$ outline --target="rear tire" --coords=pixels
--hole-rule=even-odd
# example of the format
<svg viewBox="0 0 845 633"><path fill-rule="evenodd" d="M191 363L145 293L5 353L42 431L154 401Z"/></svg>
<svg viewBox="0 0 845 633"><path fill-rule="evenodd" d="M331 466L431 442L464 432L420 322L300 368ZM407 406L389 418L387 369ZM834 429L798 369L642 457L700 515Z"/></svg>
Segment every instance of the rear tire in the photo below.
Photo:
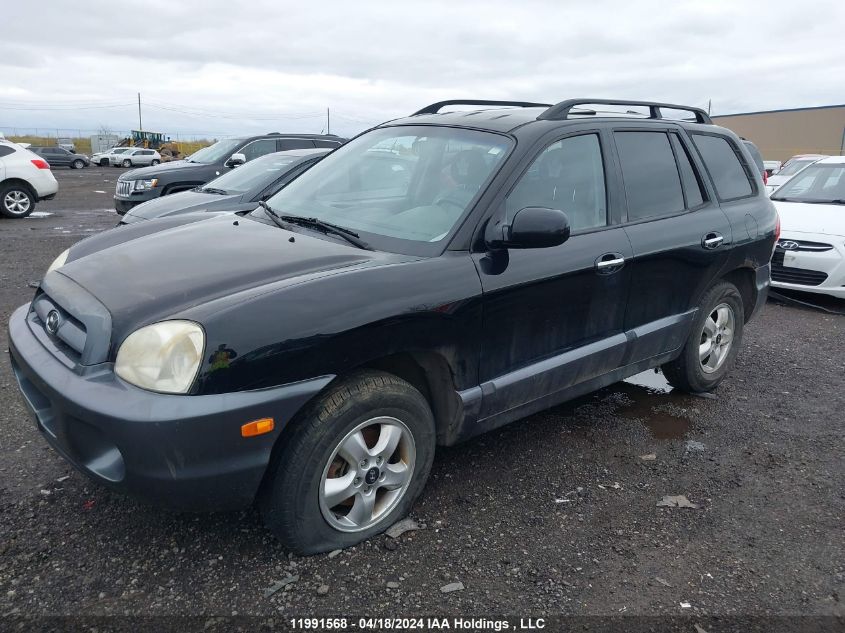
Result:
<svg viewBox="0 0 845 633"><path fill-rule="evenodd" d="M151 161L151 165L153 166L157 166L156 165L160 164L160 161L156 159L154 159Z"/></svg>
<svg viewBox="0 0 845 633"><path fill-rule="evenodd" d="M10 184L0 185L0 214L5 217L17 219L26 217L32 213L36 205L36 201L35 197L29 189L21 184Z"/></svg>
<svg viewBox="0 0 845 633"><path fill-rule="evenodd" d="M300 554L312 554L351 546L382 532L407 513L421 492L429 474L435 451L435 425L428 402L416 388L394 375L378 371L364 371L340 380L302 410L277 447L258 499L264 522L287 547Z"/></svg>
<svg viewBox="0 0 845 633"><path fill-rule="evenodd" d="M79 159L75 160L71 163L71 168L74 169L80 169L84 168L85 165L83 161Z"/></svg>
<svg viewBox="0 0 845 633"><path fill-rule="evenodd" d="M741 345L744 326L744 308L742 298L736 286L726 281L719 281L704 294L690 334L678 358L662 367L664 375L672 386L684 391L696 393L711 391L724 379L732 367Z"/></svg>

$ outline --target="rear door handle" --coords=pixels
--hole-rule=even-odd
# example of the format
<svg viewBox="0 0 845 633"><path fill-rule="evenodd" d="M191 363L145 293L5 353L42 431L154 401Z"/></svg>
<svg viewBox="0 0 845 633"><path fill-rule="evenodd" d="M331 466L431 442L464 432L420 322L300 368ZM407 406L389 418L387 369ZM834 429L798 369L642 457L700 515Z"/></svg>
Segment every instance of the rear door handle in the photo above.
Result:
<svg viewBox="0 0 845 633"><path fill-rule="evenodd" d="M624 266L625 260L624 256L620 253L606 253L597 258L594 266L599 274L610 274L616 272Z"/></svg>
<svg viewBox="0 0 845 633"><path fill-rule="evenodd" d="M724 236L717 232L711 232L702 237L702 245L705 249L709 249L711 250L719 247L724 241Z"/></svg>

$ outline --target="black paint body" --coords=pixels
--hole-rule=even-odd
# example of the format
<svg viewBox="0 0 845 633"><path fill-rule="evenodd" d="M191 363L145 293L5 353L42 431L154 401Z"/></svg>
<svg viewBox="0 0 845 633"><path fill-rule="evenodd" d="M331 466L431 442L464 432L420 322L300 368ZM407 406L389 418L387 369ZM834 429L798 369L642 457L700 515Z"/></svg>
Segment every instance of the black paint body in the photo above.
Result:
<svg viewBox="0 0 845 633"><path fill-rule="evenodd" d="M749 170L753 163L734 134L716 126L660 120L612 119L538 120L539 109L416 116L385 125L447 125L483 129L512 137L515 147L467 213L458 231L439 255L426 257L357 249L341 240L307 231L286 232L261 217L184 215L134 224L91 237L72 248L67 265L46 276L38 295L88 326L88 335L102 340L69 361L61 345L52 345L34 308L22 308L13 315L10 328L12 363L41 426L68 427L61 417L83 418L106 448L121 451L125 474L111 484L186 507L235 507L248 503L258 488L275 441L284 441L284 428L304 402L318 394L334 378L364 366L391 370L415 384L431 402L441 443L450 444L675 358L686 340L702 293L719 278L728 278L740 287L748 320L765 301L777 216L757 177L752 196L722 204L687 134L692 131L716 132L731 139ZM484 239L485 227L503 214L503 199L539 152L554 140L585 131L598 133L605 162L609 226L573 234L563 244L547 248L490 250ZM612 133L613 129L666 129L682 138L703 178L708 202L694 210L647 221L627 223L627 203ZM197 321L207 333L205 359L189 395L151 394L118 380L110 369L119 345L140 326L171 318ZM47 429L48 440L84 471L109 482L76 447L78 440L53 438ZM277 419L275 432L256 438L241 438L237 431L242 423L266 415ZM95 380L100 404L81 408L74 392ZM130 422L121 426L110 400L129 397L134 407ZM214 409L207 433L196 433L196 410ZM609 256L624 258L624 265L601 271L596 263ZM715 232L725 238L719 249L704 249L703 238ZM61 365L45 371L37 365L53 354ZM145 439L143 429L154 429L153 440ZM93 315L108 313L106 326ZM63 372L73 376L62 382L55 377ZM227 356L223 369L217 351Z"/></svg>

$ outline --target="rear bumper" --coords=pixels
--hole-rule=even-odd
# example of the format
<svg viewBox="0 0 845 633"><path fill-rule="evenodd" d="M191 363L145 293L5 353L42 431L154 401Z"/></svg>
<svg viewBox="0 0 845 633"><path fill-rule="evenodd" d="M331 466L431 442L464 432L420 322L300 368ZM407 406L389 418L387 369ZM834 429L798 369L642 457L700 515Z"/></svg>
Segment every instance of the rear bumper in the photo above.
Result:
<svg viewBox="0 0 845 633"><path fill-rule="evenodd" d="M110 363L69 370L34 335L27 317L29 306L23 306L13 313L9 325L9 343L12 367L25 401L35 419L37 427L51 446L77 469L106 486L182 510L226 510L244 508L252 503L267 467L274 443L286 422L333 378L328 376L263 390L199 396L167 395L141 390L115 377ZM266 417L273 417L277 426L271 434L248 438L240 437L240 426L249 421Z"/></svg>

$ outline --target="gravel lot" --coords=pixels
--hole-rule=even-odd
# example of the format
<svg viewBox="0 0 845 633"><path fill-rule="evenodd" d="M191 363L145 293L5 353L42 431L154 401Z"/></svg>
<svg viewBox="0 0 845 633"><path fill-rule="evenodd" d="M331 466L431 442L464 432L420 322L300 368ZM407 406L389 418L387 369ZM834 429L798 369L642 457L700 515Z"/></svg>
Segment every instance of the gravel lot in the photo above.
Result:
<svg viewBox="0 0 845 633"><path fill-rule="evenodd" d="M711 399L666 392L660 375L651 373L519 422L438 454L429 485L412 516L425 527L393 539L382 536L333 556L293 557L262 527L256 512L218 515L185 515L164 511L102 489L69 467L39 436L21 400L5 352L0 359L0 615L123 614L182 615L469 615L634 614L657 615L845 615L841 600L845 591L845 440L845 317L769 302L761 317L749 326L736 369ZM0 223L0 316L4 330L13 309L31 298L33 283L62 249L91 233L112 227L118 220L110 204L118 169L92 168L81 171L57 170L61 193L36 210L50 215ZM664 495L685 495L697 508L657 507ZM440 588L458 581L464 589L444 594Z"/></svg>

